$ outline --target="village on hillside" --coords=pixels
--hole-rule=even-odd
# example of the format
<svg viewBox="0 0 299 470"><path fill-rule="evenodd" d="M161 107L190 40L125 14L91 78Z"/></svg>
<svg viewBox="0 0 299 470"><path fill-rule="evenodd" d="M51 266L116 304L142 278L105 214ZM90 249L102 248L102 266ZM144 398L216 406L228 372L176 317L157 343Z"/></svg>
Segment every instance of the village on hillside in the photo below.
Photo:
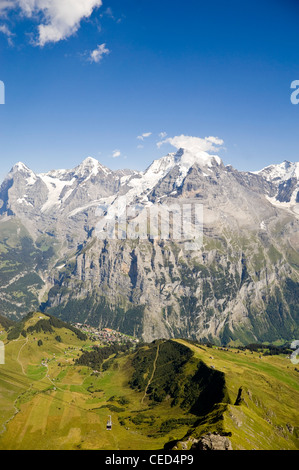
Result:
<svg viewBox="0 0 299 470"><path fill-rule="evenodd" d="M78 329L84 333L90 338L94 340L100 341L106 344L113 344L117 343L119 344L129 342L136 344L140 341L136 338L122 333L109 328L99 328L93 327L86 324L76 323L72 326L74 326Z"/></svg>

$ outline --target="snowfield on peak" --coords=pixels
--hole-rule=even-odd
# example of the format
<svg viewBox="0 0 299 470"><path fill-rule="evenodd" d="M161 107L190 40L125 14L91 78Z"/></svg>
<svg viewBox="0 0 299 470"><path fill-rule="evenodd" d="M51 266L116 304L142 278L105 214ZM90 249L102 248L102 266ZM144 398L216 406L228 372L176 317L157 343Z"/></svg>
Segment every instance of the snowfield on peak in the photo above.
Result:
<svg viewBox="0 0 299 470"><path fill-rule="evenodd" d="M283 163L275 165L268 166L261 170L252 173L261 175L269 181L285 181L291 178L295 178L299 179L299 162L294 162L284 161Z"/></svg>
<svg viewBox="0 0 299 470"><path fill-rule="evenodd" d="M75 178L69 181L62 180L58 178L53 176L49 176L48 174L40 174L39 176L46 185L48 190L48 198L46 203L42 206L41 211L44 212L51 210L55 206L62 204L61 196L63 191L66 186L72 186L75 181Z"/></svg>
<svg viewBox="0 0 299 470"><path fill-rule="evenodd" d="M138 202L147 205L151 205L152 196L158 202L170 195L176 197L178 189L182 187L191 169L196 167L200 169L198 178L202 180L202 186L206 184L204 180L212 178L219 173L224 174L233 170L229 165L225 167L221 159L215 152L224 142L216 137L207 137L203 139L182 135L166 139L158 143L158 147L168 143L177 150L155 160L143 171L123 170L111 170L92 157L88 157L72 169L60 169L38 174L34 173L22 162L16 163L0 187L5 208L8 200L15 201L18 205L15 209L11 206L12 212L22 215L22 210L27 217L31 209L35 211L35 215L42 214L44 216L58 218L82 217L94 209L97 205L124 206L124 200L129 205ZM259 176L272 189L263 189L265 197L272 205L292 212L298 216L299 189L298 185L299 173L299 163L285 162L269 166L259 171L246 173ZM10 199L9 195L14 193L15 197Z"/></svg>
<svg viewBox="0 0 299 470"><path fill-rule="evenodd" d="M297 216L299 215L299 162L290 162L286 160L280 164L272 165L268 166L261 170L253 173L262 177L277 187L276 194L273 196L266 195L266 197L271 204L277 207L279 207L291 212Z"/></svg>

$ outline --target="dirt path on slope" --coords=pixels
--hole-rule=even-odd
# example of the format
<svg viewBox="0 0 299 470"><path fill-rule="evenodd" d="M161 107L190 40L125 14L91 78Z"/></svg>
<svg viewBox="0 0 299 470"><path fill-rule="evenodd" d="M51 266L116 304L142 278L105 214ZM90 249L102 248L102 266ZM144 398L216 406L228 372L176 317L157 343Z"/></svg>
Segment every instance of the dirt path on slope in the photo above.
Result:
<svg viewBox="0 0 299 470"><path fill-rule="evenodd" d="M147 391L153 379L154 375L156 371L156 366L159 355L159 349L160 345L158 343L157 348L157 350L155 358L153 364L153 370L150 378L145 389L145 392L143 397L141 401L142 404L147 394Z"/></svg>

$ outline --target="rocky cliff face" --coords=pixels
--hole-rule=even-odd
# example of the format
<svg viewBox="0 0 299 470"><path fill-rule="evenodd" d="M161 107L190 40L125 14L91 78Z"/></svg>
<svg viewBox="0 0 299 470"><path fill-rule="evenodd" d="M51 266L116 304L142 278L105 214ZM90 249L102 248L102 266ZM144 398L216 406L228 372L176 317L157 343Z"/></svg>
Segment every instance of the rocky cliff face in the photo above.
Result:
<svg viewBox="0 0 299 470"><path fill-rule="evenodd" d="M282 165L253 174L240 172L231 167L225 167L218 157L200 159L181 148L176 154L171 154L156 161L143 173L127 171L114 173L90 158L74 169L54 171L44 175L36 175L21 164L16 165L1 186L0 195L2 202L0 227L9 233L9 238L1 237L0 270L7 280L0 294L0 306L5 305L6 313L21 315L21 305L16 310L16 296L7 297L7 291L17 293L16 273L10 278L7 263L11 266L18 244L24 237L32 242L32 251L38 254L36 261L28 264L27 271L39 277L41 284L29 284L31 294L50 312L68 321L77 321L110 327L143 337L147 341L163 337L219 338L224 344L234 339L243 342L261 340L292 339L298 330L299 321L298 300L299 239L298 232L296 164ZM123 203L130 207L142 206L147 208L177 205L200 204L203 209L203 243L196 249L187 248L186 239L179 240L166 237L117 239L100 237L97 229L100 216L96 209L101 205L108 207L108 215L114 207L123 207ZM11 230L6 227L17 221L20 225L20 232L13 245ZM170 228L176 222L172 218Z"/></svg>
<svg viewBox="0 0 299 470"><path fill-rule="evenodd" d="M210 450L218 451L233 450L231 442L228 437L219 435L217 434L209 433L198 439L189 438L187 441L178 441L176 445L174 446L172 450L178 450L208 451L212 451Z"/></svg>

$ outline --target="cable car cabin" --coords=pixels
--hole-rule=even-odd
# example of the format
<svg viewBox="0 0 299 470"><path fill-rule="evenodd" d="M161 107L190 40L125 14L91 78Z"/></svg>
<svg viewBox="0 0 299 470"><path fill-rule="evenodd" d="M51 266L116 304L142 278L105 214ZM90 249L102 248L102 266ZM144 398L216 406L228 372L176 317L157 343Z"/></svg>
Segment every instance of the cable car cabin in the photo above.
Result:
<svg viewBox="0 0 299 470"><path fill-rule="evenodd" d="M111 416L109 416L106 427L106 430L112 430L112 423Z"/></svg>

